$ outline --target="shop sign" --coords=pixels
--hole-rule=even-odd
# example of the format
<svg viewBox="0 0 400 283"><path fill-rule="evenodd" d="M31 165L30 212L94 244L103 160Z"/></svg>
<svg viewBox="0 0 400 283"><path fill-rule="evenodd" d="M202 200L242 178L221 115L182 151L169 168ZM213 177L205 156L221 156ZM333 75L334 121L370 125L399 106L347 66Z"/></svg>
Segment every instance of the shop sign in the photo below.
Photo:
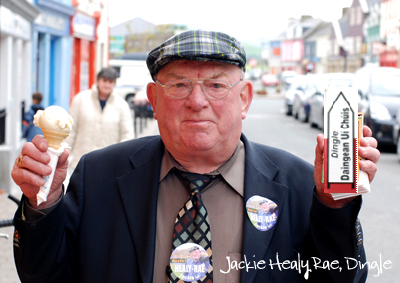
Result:
<svg viewBox="0 0 400 283"><path fill-rule="evenodd" d="M21 37L29 40L31 37L31 23L19 15L13 12L7 8L3 6L0 6L0 28L1 32L8 33L13 35L17 37Z"/></svg>
<svg viewBox="0 0 400 283"><path fill-rule="evenodd" d="M125 49L124 50L125 42L125 37L123 36L111 36L110 39L110 53L114 54L117 53L124 53Z"/></svg>
<svg viewBox="0 0 400 283"><path fill-rule="evenodd" d="M54 29L55 30L64 31L66 27L67 23L66 19L52 15L44 13L42 13L36 18L35 23L42 26Z"/></svg>
<svg viewBox="0 0 400 283"><path fill-rule="evenodd" d="M81 37L86 39L93 40L95 39L96 26L96 22L94 18L83 14L81 13L76 13L72 19L72 23L73 35L77 37Z"/></svg>

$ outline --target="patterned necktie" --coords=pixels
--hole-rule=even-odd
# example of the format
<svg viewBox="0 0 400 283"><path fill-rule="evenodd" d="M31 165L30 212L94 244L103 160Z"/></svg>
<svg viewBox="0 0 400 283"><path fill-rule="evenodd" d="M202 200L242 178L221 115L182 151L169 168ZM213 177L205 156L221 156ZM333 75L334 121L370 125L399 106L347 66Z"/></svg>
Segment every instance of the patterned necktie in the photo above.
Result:
<svg viewBox="0 0 400 283"><path fill-rule="evenodd" d="M210 183L214 176L205 175L193 173L183 172L174 168L176 175L180 178L191 193L187 202L183 205L178 214L175 223L172 249L174 250L183 243L195 243L203 247L207 253L210 261L210 266L204 280L192 281L189 282L196 282L213 283L211 237L210 226L207 211L201 199L200 192L203 189ZM169 277L169 282L173 283L177 282L180 283L187 282L179 278L173 273L170 264L167 268L167 274Z"/></svg>

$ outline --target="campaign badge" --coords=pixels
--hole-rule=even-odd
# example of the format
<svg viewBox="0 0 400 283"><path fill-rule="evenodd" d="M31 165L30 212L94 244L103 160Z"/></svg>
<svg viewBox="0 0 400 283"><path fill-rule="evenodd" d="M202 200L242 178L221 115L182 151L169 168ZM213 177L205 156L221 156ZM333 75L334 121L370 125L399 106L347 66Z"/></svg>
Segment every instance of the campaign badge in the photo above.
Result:
<svg viewBox="0 0 400 283"><path fill-rule="evenodd" d="M252 223L258 230L262 231L266 231L272 228L276 223L278 216L278 205L274 202L264 197L259 196L255 195L250 198L249 199L246 204L246 208L249 218Z"/></svg>
<svg viewBox="0 0 400 283"><path fill-rule="evenodd" d="M185 282L191 282L200 280L204 278L210 266L209 256L203 247L197 244L193 243L186 243L177 247L172 253L170 259L170 264L173 274L177 277Z"/></svg>

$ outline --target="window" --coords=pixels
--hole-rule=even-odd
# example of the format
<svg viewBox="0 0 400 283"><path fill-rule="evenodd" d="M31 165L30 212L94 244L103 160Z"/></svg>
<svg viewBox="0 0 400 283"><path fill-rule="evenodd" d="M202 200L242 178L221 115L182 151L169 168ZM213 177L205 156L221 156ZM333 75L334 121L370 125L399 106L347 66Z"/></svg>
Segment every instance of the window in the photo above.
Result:
<svg viewBox="0 0 400 283"><path fill-rule="evenodd" d="M6 116L6 111L7 110L4 109L0 110L0 145L5 143L5 134Z"/></svg>
<svg viewBox="0 0 400 283"><path fill-rule="evenodd" d="M359 7L358 5L357 10L357 16L356 25L361 25L362 23L362 19L363 13L360 5Z"/></svg>
<svg viewBox="0 0 400 283"><path fill-rule="evenodd" d="M355 24L355 8L350 8L349 15L349 24L350 26L354 26Z"/></svg>

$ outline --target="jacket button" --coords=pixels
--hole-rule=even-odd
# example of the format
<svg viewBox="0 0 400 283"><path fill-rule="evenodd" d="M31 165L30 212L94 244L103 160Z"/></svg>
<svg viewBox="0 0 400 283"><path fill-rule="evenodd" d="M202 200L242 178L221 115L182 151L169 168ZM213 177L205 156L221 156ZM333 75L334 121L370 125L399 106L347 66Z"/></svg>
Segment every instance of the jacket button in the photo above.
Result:
<svg viewBox="0 0 400 283"><path fill-rule="evenodd" d="M357 225L359 226L356 226L356 233L358 233L360 231L361 227L361 225Z"/></svg>
<svg viewBox="0 0 400 283"><path fill-rule="evenodd" d="M362 244L363 240L364 239L361 239L357 241L357 246L360 246Z"/></svg>
<svg viewBox="0 0 400 283"><path fill-rule="evenodd" d="M361 238L362 234L362 232L358 232L360 233L357 233L356 238L357 240Z"/></svg>

